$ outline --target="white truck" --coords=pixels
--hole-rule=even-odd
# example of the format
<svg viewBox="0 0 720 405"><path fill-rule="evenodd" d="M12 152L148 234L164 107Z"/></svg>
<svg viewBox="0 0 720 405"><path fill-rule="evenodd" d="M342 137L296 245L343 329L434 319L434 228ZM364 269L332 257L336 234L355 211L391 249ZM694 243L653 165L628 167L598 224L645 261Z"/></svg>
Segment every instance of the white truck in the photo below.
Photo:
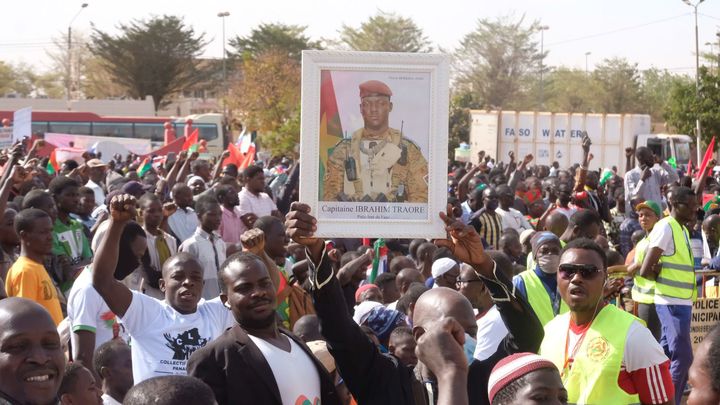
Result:
<svg viewBox="0 0 720 405"><path fill-rule="evenodd" d="M581 138L585 130L592 141L591 153L595 156L590 165L592 169L617 167L621 173L625 170L625 148L632 147L647 146L664 159L674 158L678 168L683 168L688 164L692 140L691 136L676 134L651 134L651 116L641 114L601 114L499 111L471 110L471 127L469 139L470 155L473 159L481 149L498 159L507 160L508 152L513 151L519 161L528 153L533 154L535 164L550 165L556 160L561 168L566 168L582 160Z"/></svg>

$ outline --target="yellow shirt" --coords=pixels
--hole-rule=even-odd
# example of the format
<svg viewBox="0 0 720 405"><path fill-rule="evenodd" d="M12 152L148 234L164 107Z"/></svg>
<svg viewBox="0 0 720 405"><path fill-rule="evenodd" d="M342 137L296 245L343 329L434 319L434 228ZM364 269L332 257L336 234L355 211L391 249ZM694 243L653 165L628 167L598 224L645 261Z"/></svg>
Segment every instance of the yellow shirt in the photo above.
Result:
<svg viewBox="0 0 720 405"><path fill-rule="evenodd" d="M10 268L7 275L5 288L6 292L9 297L20 297L32 300L43 306L50 314L57 326L63 320L63 316L60 305L56 289L43 265L21 255L17 260Z"/></svg>

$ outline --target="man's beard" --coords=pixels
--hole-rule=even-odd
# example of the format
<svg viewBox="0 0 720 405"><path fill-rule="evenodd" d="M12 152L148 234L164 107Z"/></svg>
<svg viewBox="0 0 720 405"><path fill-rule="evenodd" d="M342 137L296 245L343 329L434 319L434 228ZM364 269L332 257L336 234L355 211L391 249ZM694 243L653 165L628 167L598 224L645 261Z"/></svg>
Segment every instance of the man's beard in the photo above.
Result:
<svg viewBox="0 0 720 405"><path fill-rule="evenodd" d="M274 311L265 318L259 319L247 319L237 320L241 327L248 329L262 329L266 328L276 322L276 312Z"/></svg>

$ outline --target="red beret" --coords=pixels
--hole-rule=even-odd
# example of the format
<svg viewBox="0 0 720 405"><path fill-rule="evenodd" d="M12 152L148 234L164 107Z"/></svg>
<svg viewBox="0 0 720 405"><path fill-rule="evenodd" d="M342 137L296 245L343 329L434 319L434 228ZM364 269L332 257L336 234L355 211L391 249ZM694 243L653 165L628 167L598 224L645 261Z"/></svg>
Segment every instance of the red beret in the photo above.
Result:
<svg viewBox="0 0 720 405"><path fill-rule="evenodd" d="M360 98L377 95L392 97L392 92L390 88L384 83L380 81L375 80L371 80L360 84L359 86L360 94Z"/></svg>

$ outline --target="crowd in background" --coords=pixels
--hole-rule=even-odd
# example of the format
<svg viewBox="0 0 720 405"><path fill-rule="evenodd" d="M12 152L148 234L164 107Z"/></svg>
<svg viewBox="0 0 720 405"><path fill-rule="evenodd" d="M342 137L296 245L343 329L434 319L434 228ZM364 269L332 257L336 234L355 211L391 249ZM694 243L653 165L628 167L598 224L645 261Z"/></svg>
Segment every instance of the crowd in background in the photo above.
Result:
<svg viewBox="0 0 720 405"><path fill-rule="evenodd" d="M90 152L62 163L58 173L48 169L48 159L35 157L36 145L18 144L2 152L0 186L0 298L0 362L0 404L183 403L254 404L419 404L611 403L678 404L689 391L688 404L717 403L720 398L720 333L713 329L693 355L689 333L691 306L697 295L718 296L716 279L697 276L696 271L720 268L720 187L708 168L686 175L644 147L626 151L626 167L591 170L591 142L584 136L582 160L568 168L533 164L533 156L494 158L481 152L474 162L448 164L448 211L439 214L447 226L448 239L387 240L387 271L375 276L370 270L379 257L370 240L316 238L314 214L298 198L299 163L283 157L244 168L222 163L226 155L205 158L188 151L147 160L131 154L106 160Z"/></svg>

